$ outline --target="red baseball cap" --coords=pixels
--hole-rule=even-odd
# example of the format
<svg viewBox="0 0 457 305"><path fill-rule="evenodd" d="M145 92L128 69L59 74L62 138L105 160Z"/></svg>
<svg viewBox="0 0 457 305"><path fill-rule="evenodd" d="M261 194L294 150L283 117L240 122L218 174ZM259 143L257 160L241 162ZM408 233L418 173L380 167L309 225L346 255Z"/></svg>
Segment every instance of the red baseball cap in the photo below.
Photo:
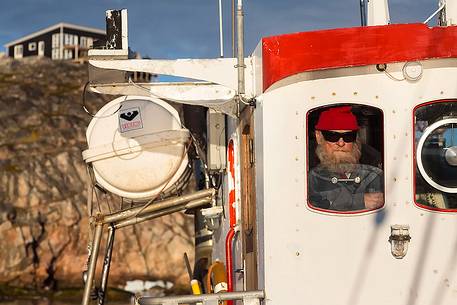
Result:
<svg viewBox="0 0 457 305"><path fill-rule="evenodd" d="M322 112L314 129L321 130L358 130L359 128L356 117L351 111L352 107L350 106L340 106L331 108Z"/></svg>

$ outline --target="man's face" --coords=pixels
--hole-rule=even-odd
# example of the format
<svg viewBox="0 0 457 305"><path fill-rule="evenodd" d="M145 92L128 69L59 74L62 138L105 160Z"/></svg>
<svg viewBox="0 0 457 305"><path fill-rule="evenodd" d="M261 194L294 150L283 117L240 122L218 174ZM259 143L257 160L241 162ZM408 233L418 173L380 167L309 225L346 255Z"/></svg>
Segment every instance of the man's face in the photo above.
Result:
<svg viewBox="0 0 457 305"><path fill-rule="evenodd" d="M336 142L332 142L325 140L324 136L323 136L321 131L316 131L316 137L318 144L322 144L327 153L331 153L332 154L342 152L351 152L353 148L353 143L355 142L345 142L341 136ZM331 130L331 132L344 133L351 132L351 130Z"/></svg>
<svg viewBox="0 0 457 305"><path fill-rule="evenodd" d="M322 153L318 155L322 164L331 163L331 164L342 163L348 163L353 164L358 162L360 158L360 150L357 146L355 136L352 142L349 133L354 133L354 131L348 130L330 130L329 132L333 138L332 141L325 139L323 132L316 130L315 133L318 145ZM342 134L347 134L346 140L339 136L340 132Z"/></svg>

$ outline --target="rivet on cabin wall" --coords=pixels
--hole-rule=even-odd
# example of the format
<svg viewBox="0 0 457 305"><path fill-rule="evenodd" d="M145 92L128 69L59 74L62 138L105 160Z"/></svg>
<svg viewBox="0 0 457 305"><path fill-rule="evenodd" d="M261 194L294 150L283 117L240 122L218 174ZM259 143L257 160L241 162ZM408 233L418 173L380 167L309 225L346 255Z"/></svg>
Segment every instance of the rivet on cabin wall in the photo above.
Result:
<svg viewBox="0 0 457 305"><path fill-rule="evenodd" d="M396 139L396 135L393 135L393 139Z"/></svg>
<svg viewBox="0 0 457 305"><path fill-rule="evenodd" d="M298 136L295 136L295 139L298 140Z"/></svg>
<svg viewBox="0 0 457 305"><path fill-rule="evenodd" d="M397 112L395 110L391 110L393 111L391 112L395 114Z"/></svg>
<svg viewBox="0 0 457 305"><path fill-rule="evenodd" d="M296 111L296 115L299 115L299 113L300 112Z"/></svg>
<svg viewBox="0 0 457 305"><path fill-rule="evenodd" d="M334 92L332 92L332 96L336 96L336 93Z"/></svg>
<svg viewBox="0 0 457 305"><path fill-rule="evenodd" d="M379 99L379 96L377 95L376 94L375 99Z"/></svg>
<svg viewBox="0 0 457 305"><path fill-rule="evenodd" d="M311 96L311 100L314 100L316 98L313 96Z"/></svg>
<svg viewBox="0 0 457 305"><path fill-rule="evenodd" d="M357 95L359 93L357 92L353 92L353 95Z"/></svg>
<svg viewBox="0 0 457 305"><path fill-rule="evenodd" d="M297 256L301 255L300 254L297 250L296 255Z"/></svg>
<svg viewBox="0 0 457 305"><path fill-rule="evenodd" d="M440 91L441 96L443 94L445 93L442 91Z"/></svg>
<svg viewBox="0 0 457 305"><path fill-rule="evenodd" d="M295 157L295 161L299 161L299 158L297 157Z"/></svg>
<svg viewBox="0 0 457 305"><path fill-rule="evenodd" d="M395 183L397 180L398 179L394 177L393 179Z"/></svg>

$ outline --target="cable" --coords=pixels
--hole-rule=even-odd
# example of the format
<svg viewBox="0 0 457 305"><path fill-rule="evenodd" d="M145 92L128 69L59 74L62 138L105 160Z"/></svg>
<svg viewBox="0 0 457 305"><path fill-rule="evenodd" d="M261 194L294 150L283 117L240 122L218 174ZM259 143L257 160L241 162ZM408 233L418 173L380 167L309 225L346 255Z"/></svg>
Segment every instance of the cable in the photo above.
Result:
<svg viewBox="0 0 457 305"><path fill-rule="evenodd" d="M119 104L119 108L114 112L111 114L103 116L97 116L89 111L86 106L86 101L85 97L86 95L87 87L90 83L89 81L85 83L82 94L82 106L84 111L89 115L94 118L104 118L109 117L115 114L122 108L122 104Z"/></svg>
<svg viewBox="0 0 457 305"><path fill-rule="evenodd" d="M405 79L406 78L400 79L399 79L395 77L386 70L384 70L384 73L391 79L397 81L404 81Z"/></svg>

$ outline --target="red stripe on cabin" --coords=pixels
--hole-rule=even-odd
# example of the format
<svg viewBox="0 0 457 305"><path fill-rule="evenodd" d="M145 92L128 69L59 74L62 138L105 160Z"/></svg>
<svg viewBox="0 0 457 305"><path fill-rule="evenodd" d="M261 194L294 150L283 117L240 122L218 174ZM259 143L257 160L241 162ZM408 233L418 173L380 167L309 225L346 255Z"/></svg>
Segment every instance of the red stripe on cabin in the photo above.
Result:
<svg viewBox="0 0 457 305"><path fill-rule="evenodd" d="M289 76L302 72L326 69L359 66L375 64L421 60L435 58L446 58L457 57L457 26L430 28L423 24L398 24L394 25L362 27L297 33L262 38L263 78L263 90L265 91L274 83Z"/></svg>

